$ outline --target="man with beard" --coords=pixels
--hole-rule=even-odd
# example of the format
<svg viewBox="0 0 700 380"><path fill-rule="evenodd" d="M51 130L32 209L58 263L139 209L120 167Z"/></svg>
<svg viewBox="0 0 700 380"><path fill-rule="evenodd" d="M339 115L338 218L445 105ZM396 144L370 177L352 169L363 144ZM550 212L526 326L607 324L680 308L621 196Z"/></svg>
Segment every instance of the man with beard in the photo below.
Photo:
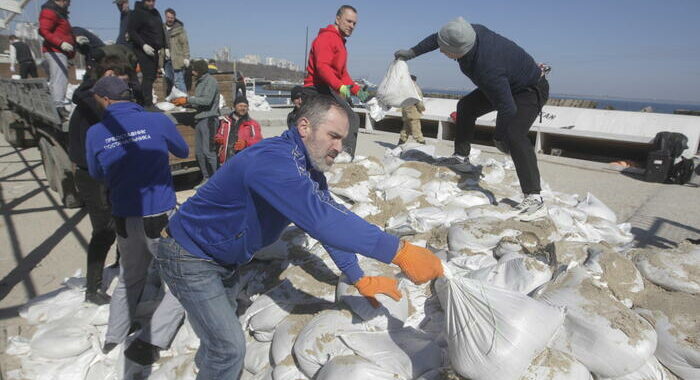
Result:
<svg viewBox="0 0 700 380"><path fill-rule="evenodd" d="M385 262L397 264L413 283L425 283L442 275L442 266L439 259L429 250L404 242L368 223L333 200L323 172L330 169L342 148L342 140L347 136L349 127L348 116L341 104L328 94L305 98L296 121L296 129L287 130L281 136L267 139L237 154L225 165L192 197L188 199L172 217L160 243L157 259L162 276L186 310L190 323L201 342L195 360L199 371L197 379L234 379L239 377L245 355L246 341L236 313L236 272L238 267L250 261L259 249L276 241L290 221L322 243L338 267L369 301L378 306L375 295L384 294L398 300L401 296L395 278L365 276L354 252Z"/></svg>
<svg viewBox="0 0 700 380"><path fill-rule="evenodd" d="M165 75L168 81L168 94L173 86L186 93L187 89L185 81L185 72L190 63L190 53L188 37L183 24L180 20L176 18L176 13L174 9L168 8L165 12L166 21L165 25L166 33L166 39L169 47L166 51L166 59L164 65Z"/></svg>
<svg viewBox="0 0 700 380"><path fill-rule="evenodd" d="M144 0L135 2L135 7L128 17L128 36L132 44L134 52L137 56L143 77L142 82L142 89L144 96L144 107L148 109L152 109L153 103L152 93L153 83L156 78L159 60L158 54L159 50L166 47L165 36L162 19L159 12L155 7L155 0Z"/></svg>
<svg viewBox="0 0 700 380"><path fill-rule="evenodd" d="M223 165L228 159L244 149L253 145L261 141L263 137L260 124L249 116L248 109L248 100L243 96L237 96L234 102L234 111L227 117L221 123L218 131L214 138L215 142L219 145L219 153L218 155L219 163Z"/></svg>

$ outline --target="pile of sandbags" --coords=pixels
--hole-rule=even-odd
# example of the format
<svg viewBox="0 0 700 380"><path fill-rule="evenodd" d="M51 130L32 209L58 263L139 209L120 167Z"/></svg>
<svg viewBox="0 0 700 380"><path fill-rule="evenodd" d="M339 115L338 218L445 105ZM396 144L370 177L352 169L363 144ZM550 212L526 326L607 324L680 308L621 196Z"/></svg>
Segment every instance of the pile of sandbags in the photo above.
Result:
<svg viewBox="0 0 700 380"><path fill-rule="evenodd" d="M253 261L239 268L236 281L239 320L247 338L242 379L412 379L433 380L462 377L474 380L501 379L554 379L558 380L621 379L630 380L700 378L700 309L698 277L700 250L687 243L676 249L631 250L629 224L618 224L615 214L593 195L579 196L554 192L544 183L542 194L548 207L548 215L532 222L518 221L510 204L522 200L512 162L481 158L475 149L468 162L435 155L434 147L406 143L379 159L341 154L327 177L334 199L370 222L413 243L431 248L444 264L445 276L432 284L414 285L396 267L359 256L359 263L365 273L396 278L403 297L398 301L378 295L381 306L375 309L338 270L323 245L293 225L277 241L258 252ZM124 359L122 344L106 355L100 351L109 308L85 305L81 279L67 280L65 289L30 302L20 314L38 328L32 338L11 337L7 353L19 357L22 367L8 374L9 378L113 379L138 376L156 379L195 379L194 357L200 342L186 321L168 351L161 352L161 358L152 368L143 368ZM158 298L159 289L150 289L149 300L140 306L145 316Z"/></svg>

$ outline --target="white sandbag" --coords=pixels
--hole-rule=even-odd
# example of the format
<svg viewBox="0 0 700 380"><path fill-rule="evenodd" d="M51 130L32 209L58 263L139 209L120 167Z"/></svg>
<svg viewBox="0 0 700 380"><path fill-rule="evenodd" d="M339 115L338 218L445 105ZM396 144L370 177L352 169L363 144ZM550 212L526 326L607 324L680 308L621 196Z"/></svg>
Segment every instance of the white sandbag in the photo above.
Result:
<svg viewBox="0 0 700 380"><path fill-rule="evenodd" d="M417 190L411 189L404 189L400 187L393 187L385 190L385 200L390 201L399 197L404 204L409 204L415 201L424 195L423 192Z"/></svg>
<svg viewBox="0 0 700 380"><path fill-rule="evenodd" d="M631 308L635 302L638 296L644 289L644 284L642 276L630 260L615 252L600 245L594 245L587 248L588 257L584 265L587 270L592 274L599 277L600 281L604 282L615 297L623 303L626 307Z"/></svg>
<svg viewBox="0 0 700 380"><path fill-rule="evenodd" d="M501 183L505 178L505 171L503 165L494 160L489 160L486 165L482 169L482 180L488 184L492 185Z"/></svg>
<svg viewBox="0 0 700 380"><path fill-rule="evenodd" d="M70 321L60 321L56 323L45 325L35 333L31 340L32 353L48 359L60 359L74 357L80 355L91 347L91 335L95 332L94 328L88 326L71 324Z"/></svg>
<svg viewBox="0 0 700 380"><path fill-rule="evenodd" d="M147 378L150 380L193 380L196 378L194 354L188 355L181 355L171 358L164 363Z"/></svg>
<svg viewBox="0 0 700 380"><path fill-rule="evenodd" d="M650 281L666 289L687 292L685 293L696 294L700 293L700 253L700 248L692 248L694 249L657 250L650 250L639 253L635 256L634 261L637 267L644 277Z"/></svg>
<svg viewBox="0 0 700 380"><path fill-rule="evenodd" d="M389 66L388 70L378 88L376 96L380 104L392 107L406 107L418 103L422 98L411 78L407 63L402 60L395 60Z"/></svg>
<svg viewBox="0 0 700 380"><path fill-rule="evenodd" d="M278 365L273 368L272 373L272 380L304 380L309 378L305 375L297 368L291 353L290 353L285 361Z"/></svg>
<svg viewBox="0 0 700 380"><path fill-rule="evenodd" d="M484 193L477 191L471 191L467 192L463 192L459 194L453 198L447 203L447 207L469 208L472 207L491 204L490 200Z"/></svg>
<svg viewBox="0 0 700 380"><path fill-rule="evenodd" d="M535 300L519 293L491 286L483 282L453 275L452 264L443 264L445 276L437 281L435 287L444 310L446 321L446 336L450 361L456 372L463 376L473 380L492 379L519 379L526 371L531 362L544 348L561 325L564 317L563 311Z"/></svg>
<svg viewBox="0 0 700 380"><path fill-rule="evenodd" d="M691 299L685 296L685 304L678 305L674 302L668 303L672 310L652 311L647 309L635 308L637 312L654 325L658 338L658 344L656 348L655 355L662 364L672 372L683 379L700 379L700 334L700 322L696 317L700 314L696 311L700 306L697 299ZM694 314L687 314L695 310ZM685 312L679 312L683 308ZM670 319L668 314L672 315Z"/></svg>
<svg viewBox="0 0 700 380"><path fill-rule="evenodd" d="M497 261L492 255L488 254L464 255L459 254L457 255L451 255L449 262L454 266L461 269L465 270L467 273L473 271L478 270L484 268L491 267L497 264Z"/></svg>
<svg viewBox="0 0 700 380"><path fill-rule="evenodd" d="M375 186L379 190L385 191L391 188L398 187L403 190L408 189L418 189L421 185L421 181L414 177L402 175L398 175L394 174L386 178Z"/></svg>
<svg viewBox="0 0 700 380"><path fill-rule="evenodd" d="M494 286L514 291L523 294L528 294L532 291L550 280L552 276L552 271L548 265L537 260L537 259L520 254L514 253L510 253L500 258L496 264L490 267L480 269L467 274L468 278L486 282Z"/></svg>
<svg viewBox="0 0 700 380"><path fill-rule="evenodd" d="M176 107L174 104L167 101L165 102L160 102L155 104L156 107L160 110L166 112L174 110Z"/></svg>
<svg viewBox="0 0 700 380"><path fill-rule="evenodd" d="M369 216L379 214L381 211L377 206L372 203L368 202L364 202L356 204L352 207L351 211L362 218L365 218Z"/></svg>
<svg viewBox="0 0 700 380"><path fill-rule="evenodd" d="M272 341L270 352L273 365L278 365L287 359L288 356L292 354L294 344L298 335L306 325L313 317L311 314L290 314L276 327Z"/></svg>
<svg viewBox="0 0 700 380"><path fill-rule="evenodd" d="M426 372L442 365L442 349L435 343L433 338L410 328L397 330L376 332L349 332L341 334L341 340L358 355L384 369L397 374L403 378L412 379L421 375Z"/></svg>
<svg viewBox="0 0 700 380"><path fill-rule="evenodd" d="M575 207L578 209L583 211L590 216L592 216L610 221L610 222L617 223L617 218L614 212L601 201L592 194L588 193L585 200L583 200Z"/></svg>
<svg viewBox="0 0 700 380"><path fill-rule="evenodd" d="M520 380L538 380L542 379L553 380L592 380L593 378L591 374L586 367L571 356L571 355L549 348L547 348L535 358L530 365L526 373Z"/></svg>
<svg viewBox="0 0 700 380"><path fill-rule="evenodd" d="M366 202L371 202L371 199L369 198L370 190L369 181L364 181L345 187L341 188L333 185L330 189L332 193L346 198L350 200L355 203Z"/></svg>
<svg viewBox="0 0 700 380"><path fill-rule="evenodd" d="M271 342L261 342L254 340L246 344L246 349L244 361L244 366L245 370L253 374L257 374L265 369L270 364L269 357L269 353L271 345Z"/></svg>
<svg viewBox="0 0 700 380"><path fill-rule="evenodd" d="M366 102L365 103L365 108L367 109L370 116L375 122L380 121L385 117L387 110L381 105L376 97L373 98Z"/></svg>
<svg viewBox="0 0 700 380"><path fill-rule="evenodd" d="M549 304L566 308L566 316L563 330L552 347L571 354L597 376L606 377L618 377L634 371L643 365L654 352L657 342L657 336L652 326L646 321L615 298L608 289L596 284L588 272L582 268L578 266L571 268L544 287L538 298Z"/></svg>
<svg viewBox="0 0 700 380"><path fill-rule="evenodd" d="M349 355L336 356L325 364L314 379L317 380L335 380L339 379L348 380L409 380L399 376L395 373L390 372L363 358L357 355L347 354Z"/></svg>
<svg viewBox="0 0 700 380"><path fill-rule="evenodd" d="M271 107L267 100L265 95L258 95L248 92L247 97L249 104L249 110L254 111L271 111Z"/></svg>
<svg viewBox="0 0 700 380"><path fill-rule="evenodd" d="M376 308L372 306L368 299L360 294L356 287L349 283L346 276L342 275L339 279L336 289L336 298L338 302L342 302L347 305L356 314L365 321L369 321L381 318L383 325L388 325L402 327L409 314L409 303L402 286L405 280L399 280L398 289L402 293L402 297L398 302L392 298L383 294L378 294L374 297L381 305ZM383 275L383 274L363 266L366 275L370 276Z"/></svg>
<svg viewBox="0 0 700 380"><path fill-rule="evenodd" d="M79 356L71 360L64 360L62 363L51 375L53 379L84 379L88 373L90 365L96 357L97 353L90 351L86 351ZM48 375L48 373L44 373L43 375Z"/></svg>
<svg viewBox="0 0 700 380"><path fill-rule="evenodd" d="M447 203L462 192L456 183L448 181L432 180L421 187L421 189L425 194L427 202L434 206L441 206Z"/></svg>
<svg viewBox="0 0 700 380"><path fill-rule="evenodd" d="M484 218L475 223L471 222L462 223L451 226L448 233L448 243L450 251L469 250L473 252L490 252L500 241L504 237L514 237L520 235L519 231L512 229L504 229L498 233L493 232L496 227L500 224L500 220L493 218Z"/></svg>
<svg viewBox="0 0 700 380"><path fill-rule="evenodd" d="M80 308L84 301L84 293L76 289L61 288L55 293L51 293L44 296L36 297L20 308L20 316L25 319L31 324L36 324L56 321L68 315L70 315Z"/></svg>
<svg viewBox="0 0 700 380"><path fill-rule="evenodd" d="M650 356L649 358L640 368L633 372L619 377L611 378L599 378L599 380L676 380L677 378L661 365L655 356Z"/></svg>
<svg viewBox="0 0 700 380"><path fill-rule="evenodd" d="M341 333L349 331L367 331L367 326L358 318L353 316L351 312L346 310L327 310L316 315L304 328L298 335L293 348L294 355L302 372L310 378L314 377L321 367L334 357L352 354L352 352L339 338Z"/></svg>
<svg viewBox="0 0 700 380"><path fill-rule="evenodd" d="M398 176L405 176L415 178L419 178L423 175L420 171L410 167L398 167L400 168L396 169L393 175Z"/></svg>
<svg viewBox="0 0 700 380"><path fill-rule="evenodd" d="M251 306L247 310L243 317L244 320L247 319L247 327L245 323L241 323L254 333L255 339L262 342L271 341L276 327L283 319L289 315L294 304L286 303L284 299L274 299L267 294L263 294L255 300Z"/></svg>
<svg viewBox="0 0 700 380"><path fill-rule="evenodd" d="M177 88L178 87L173 86L171 91L165 99L166 102L170 102L171 100L184 97L188 97L188 94Z"/></svg>

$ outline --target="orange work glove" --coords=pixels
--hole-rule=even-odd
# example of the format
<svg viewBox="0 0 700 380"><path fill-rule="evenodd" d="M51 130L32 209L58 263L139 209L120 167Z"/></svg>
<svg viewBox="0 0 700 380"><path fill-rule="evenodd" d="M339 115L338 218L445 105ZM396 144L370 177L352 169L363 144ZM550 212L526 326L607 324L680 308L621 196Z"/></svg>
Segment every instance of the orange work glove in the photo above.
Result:
<svg viewBox="0 0 700 380"><path fill-rule="evenodd" d="M407 242L403 242L403 246L401 247L392 261L394 264L398 265L410 280L416 284L421 284L432 280L443 275L443 268L440 259L428 249L417 246Z"/></svg>
<svg viewBox="0 0 700 380"><path fill-rule="evenodd" d="M233 147L235 151L239 151L244 149L246 147L246 143L244 140L240 140L240 139L236 141Z"/></svg>
<svg viewBox="0 0 700 380"><path fill-rule="evenodd" d="M173 100L172 98L171 103L177 106L184 106L187 102L187 98L185 97L179 97L174 99Z"/></svg>
<svg viewBox="0 0 700 380"><path fill-rule="evenodd" d="M397 286L397 281L392 278L381 276L364 276L354 284L357 289L358 289L359 293L368 298L373 307L377 308L381 305L374 296L377 294L384 294L392 298L397 301L401 300L402 295Z"/></svg>

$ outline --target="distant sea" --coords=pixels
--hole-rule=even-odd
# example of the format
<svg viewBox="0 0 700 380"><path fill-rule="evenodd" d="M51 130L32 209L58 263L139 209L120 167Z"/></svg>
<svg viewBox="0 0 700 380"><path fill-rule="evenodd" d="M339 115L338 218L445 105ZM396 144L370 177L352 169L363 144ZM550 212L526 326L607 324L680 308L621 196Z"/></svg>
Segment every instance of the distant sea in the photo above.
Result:
<svg viewBox="0 0 700 380"><path fill-rule="evenodd" d="M554 93L550 96L556 98L591 100L597 102L597 109L604 109L608 106L612 106L615 110L630 111L640 111L646 107L651 106L654 113L663 113L672 114L676 109L693 110L700 110L700 103L695 104L670 101L634 99L593 97L565 94L558 94ZM469 91L456 91L426 88L422 90L425 93L435 93L455 95L465 95Z"/></svg>
<svg viewBox="0 0 700 380"><path fill-rule="evenodd" d="M559 94L553 93L551 97L558 98L591 100L597 102L597 109L604 109L608 106L612 106L615 110L630 111L640 111L646 107L651 106L654 113L661 113L672 114L676 109L691 110L700 110L700 103L695 104L669 101L633 99L592 97L566 94ZM428 88L423 88L423 93L433 93L455 95L461 96L466 94L470 91L459 91ZM288 91L272 91L263 89L262 86L257 86L255 91L259 94L265 94L288 93ZM286 99L276 98L269 98L268 101L272 104L282 104L286 103Z"/></svg>

